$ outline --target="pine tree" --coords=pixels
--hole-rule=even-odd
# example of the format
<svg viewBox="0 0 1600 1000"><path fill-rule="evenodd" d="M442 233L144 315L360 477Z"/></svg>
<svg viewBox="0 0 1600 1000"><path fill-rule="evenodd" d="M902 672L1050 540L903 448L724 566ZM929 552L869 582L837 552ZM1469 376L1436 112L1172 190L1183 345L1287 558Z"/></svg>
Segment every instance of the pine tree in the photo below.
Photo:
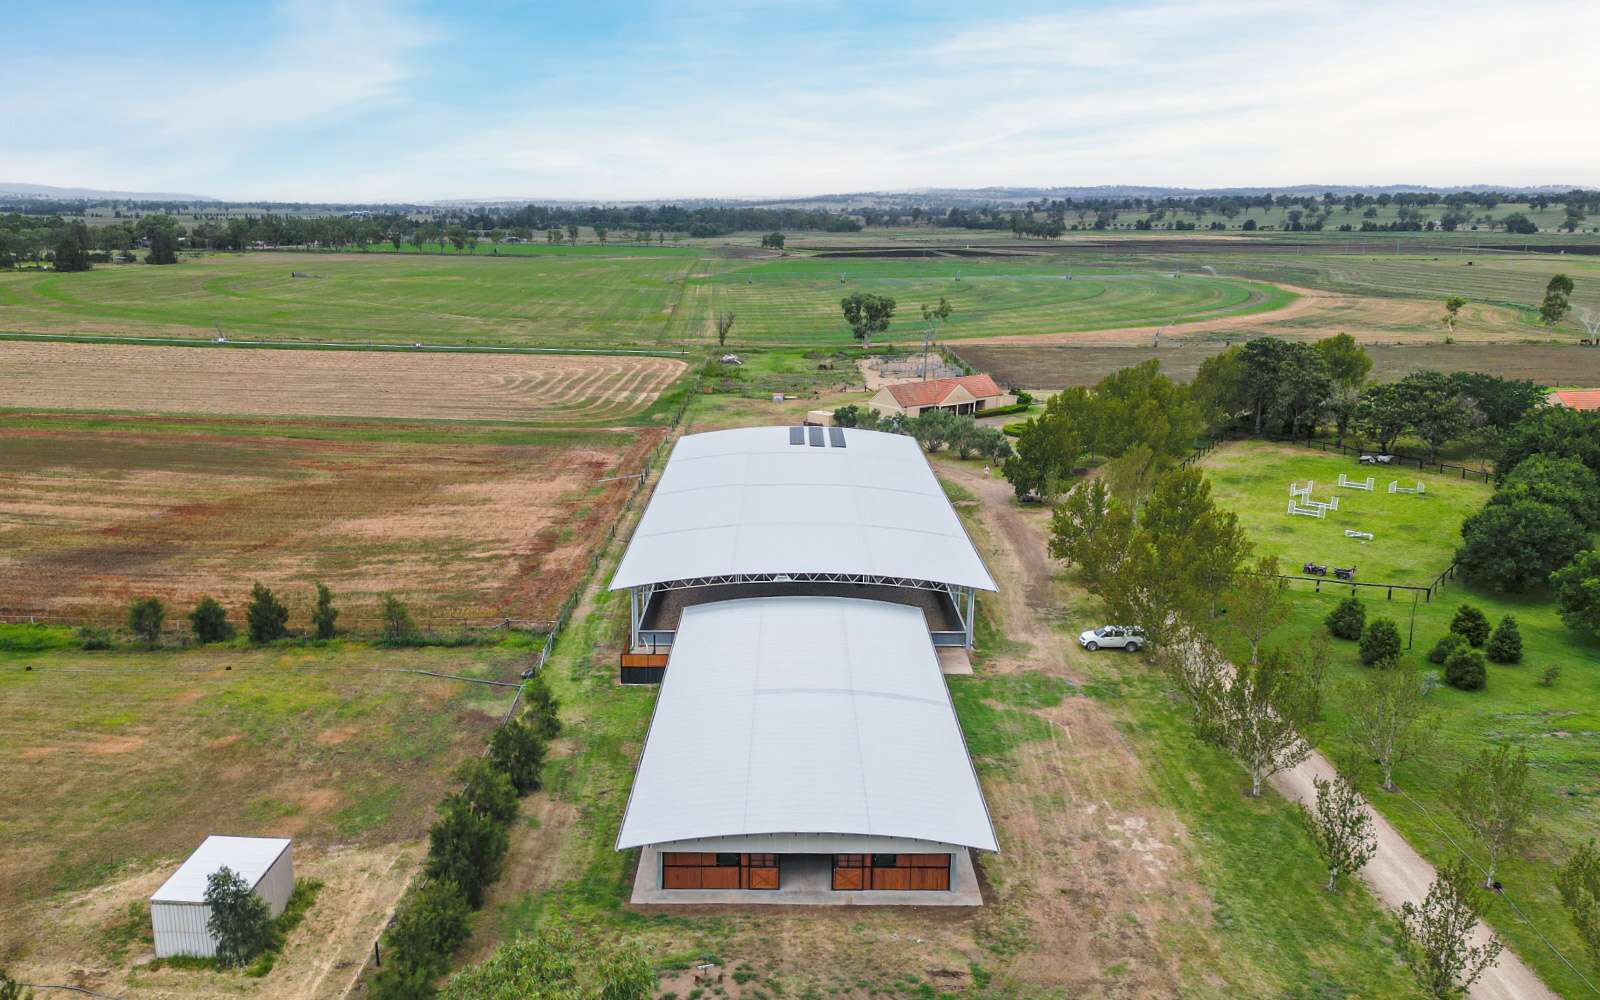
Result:
<svg viewBox="0 0 1600 1000"><path fill-rule="evenodd" d="M1522 642L1519 629L1514 616L1506 614L1488 641L1486 652L1490 661L1501 664L1512 664L1520 662L1522 658Z"/></svg>
<svg viewBox="0 0 1600 1000"><path fill-rule="evenodd" d="M319 582L317 586L317 600L311 616L311 620L317 639L332 639L335 634L335 623L340 611L332 606L332 596L329 588Z"/></svg>
<svg viewBox="0 0 1600 1000"><path fill-rule="evenodd" d="M1462 635L1474 648L1483 647L1490 635L1490 624L1486 615L1476 606L1463 604L1453 618L1449 627L1449 631Z"/></svg>
<svg viewBox="0 0 1600 1000"><path fill-rule="evenodd" d="M1325 623L1330 633L1337 638L1348 640L1356 640L1360 638L1365 627L1366 611L1364 604L1357 598L1353 596L1343 599L1325 619Z"/></svg>
<svg viewBox="0 0 1600 1000"><path fill-rule="evenodd" d="M251 601L246 610L247 626L250 640L255 643L264 643L283 638L287 635L288 610L265 585L257 582L253 585Z"/></svg>
<svg viewBox="0 0 1600 1000"><path fill-rule="evenodd" d="M218 601L208 595L202 598L188 617L193 632L198 642L202 644L227 641L235 635L234 627L226 621L226 611Z"/></svg>

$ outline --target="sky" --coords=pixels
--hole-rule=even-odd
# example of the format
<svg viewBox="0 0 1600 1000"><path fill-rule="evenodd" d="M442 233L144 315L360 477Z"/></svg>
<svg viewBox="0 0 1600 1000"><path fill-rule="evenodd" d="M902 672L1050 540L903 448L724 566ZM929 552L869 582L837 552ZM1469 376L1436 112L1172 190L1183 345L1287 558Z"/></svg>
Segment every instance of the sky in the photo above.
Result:
<svg viewBox="0 0 1600 1000"><path fill-rule="evenodd" d="M0 61L8 87L0 109L0 181L123 190L182 192L233 200L415 202L449 199L572 199L598 202L682 198L766 198L939 187L1396 185L1600 185L1600 130L1593 127L1600 80L1587 53L1600 28L1600 2L1447 3L1196 0L1185 2L834 3L823 0L538 3L335 0L61 3L0 0Z"/></svg>

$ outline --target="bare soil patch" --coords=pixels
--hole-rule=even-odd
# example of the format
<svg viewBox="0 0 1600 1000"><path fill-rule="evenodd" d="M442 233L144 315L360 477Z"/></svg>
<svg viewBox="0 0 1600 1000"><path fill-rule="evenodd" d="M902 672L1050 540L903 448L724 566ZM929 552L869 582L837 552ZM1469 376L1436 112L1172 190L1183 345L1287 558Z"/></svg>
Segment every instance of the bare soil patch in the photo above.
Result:
<svg viewBox="0 0 1600 1000"><path fill-rule="evenodd" d="M549 355L408 353L393 351L286 350L77 343L0 341L0 408L282 416L313 416L594 423L625 420L646 410L686 370L684 362L668 358Z"/></svg>

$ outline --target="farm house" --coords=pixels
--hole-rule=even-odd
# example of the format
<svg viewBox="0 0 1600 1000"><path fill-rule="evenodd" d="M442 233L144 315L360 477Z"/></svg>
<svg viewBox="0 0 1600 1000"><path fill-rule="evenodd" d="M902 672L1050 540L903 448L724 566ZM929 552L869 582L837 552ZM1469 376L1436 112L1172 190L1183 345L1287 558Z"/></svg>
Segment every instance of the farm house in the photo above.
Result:
<svg viewBox="0 0 1600 1000"><path fill-rule="evenodd" d="M609 587L630 592L631 618L629 650L621 658L624 682L658 682L684 612L695 605L760 596L824 596L871 599L920 609L932 645L964 651L972 645L975 590L995 590L993 581L916 442L909 437L856 429L812 427L757 427L687 435L677 443Z"/></svg>
<svg viewBox="0 0 1600 1000"><path fill-rule="evenodd" d="M867 402L870 409L884 415L900 415L910 418L930 410L941 409L964 415L980 415L985 411L1016 404L1017 396L1006 392L987 374L892 384L882 388Z"/></svg>
<svg viewBox="0 0 1600 1000"><path fill-rule="evenodd" d="M177 955L209 957L216 953L216 942L208 930L210 911L204 900L209 877L225 866L241 876L269 905L271 917L281 915L295 887L291 839L223 836L212 835L205 840L164 884L149 898L156 957L161 958Z"/></svg>
<svg viewBox="0 0 1600 1000"><path fill-rule="evenodd" d="M641 848L634 903L721 902L977 905L982 902L969 850L996 851L997 842L928 631L917 608L891 602L825 596L774 596L696 605L684 609L615 848Z"/></svg>

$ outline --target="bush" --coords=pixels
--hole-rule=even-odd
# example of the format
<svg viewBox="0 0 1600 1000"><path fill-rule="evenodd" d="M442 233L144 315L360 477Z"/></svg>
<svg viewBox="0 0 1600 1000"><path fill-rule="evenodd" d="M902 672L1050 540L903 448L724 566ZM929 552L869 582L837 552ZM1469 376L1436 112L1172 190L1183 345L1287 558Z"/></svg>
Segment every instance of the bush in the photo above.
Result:
<svg viewBox="0 0 1600 1000"><path fill-rule="evenodd" d="M451 880L458 885L469 904L475 908L482 905L486 888L498 878L509 843L505 828L494 820L476 815L463 799L452 796L440 807L441 819L430 829L430 845L424 873L431 878Z"/></svg>
<svg viewBox="0 0 1600 1000"><path fill-rule="evenodd" d="M210 912L206 927L216 941L216 958L222 967L242 966L270 944L272 925L268 903L253 891L243 877L224 866L208 877L204 900Z"/></svg>
<svg viewBox="0 0 1600 1000"><path fill-rule="evenodd" d="M1600 551L1586 551L1578 554L1571 563L1554 573L1550 579L1562 620L1569 628L1600 636Z"/></svg>
<svg viewBox="0 0 1600 1000"><path fill-rule="evenodd" d="M335 622L340 612L333 607L331 591L320 581L317 585L317 600L311 616L315 637L319 639L332 639L335 634Z"/></svg>
<svg viewBox="0 0 1600 1000"><path fill-rule="evenodd" d="M1486 615L1475 606L1463 604L1453 618L1449 627L1450 632L1460 635L1473 647L1482 647L1490 636L1490 624Z"/></svg>
<svg viewBox="0 0 1600 1000"><path fill-rule="evenodd" d="M541 787L541 772L546 750L545 741L529 726L519 721L513 721L495 730L490 739L488 760L508 777L518 794L526 794Z"/></svg>
<svg viewBox="0 0 1600 1000"><path fill-rule="evenodd" d="M1361 637L1365 626L1366 612L1364 604L1357 598L1352 596L1345 599L1325 618L1324 622L1330 633L1339 639L1356 640Z"/></svg>
<svg viewBox="0 0 1600 1000"><path fill-rule="evenodd" d="M383 936L385 965L375 978L371 995L374 1000L419 1000L433 996L432 980L449 971L451 955L470 937L472 922L471 910L459 887L449 880L438 880L430 883L401 906L393 924Z"/></svg>
<svg viewBox="0 0 1600 1000"><path fill-rule="evenodd" d="M128 629L146 642L153 644L159 641L161 628L164 620L165 610L161 600L151 597L135 601L129 608L127 623Z"/></svg>
<svg viewBox="0 0 1600 1000"><path fill-rule="evenodd" d="M271 590L257 581L252 588L251 601L246 610L248 634L252 643L264 643L283 638L287 635L288 610L275 596Z"/></svg>
<svg viewBox="0 0 1600 1000"><path fill-rule="evenodd" d="M1359 653L1361 661L1366 665L1370 666L1399 657L1402 651L1402 639L1397 625L1392 619L1379 617L1367 624L1361 635L1359 643Z"/></svg>
<svg viewBox="0 0 1600 1000"><path fill-rule="evenodd" d="M198 642L202 644L227 641L235 636L235 628L226 621L226 612L220 603L210 596L204 596L188 616L191 628Z"/></svg>
<svg viewBox="0 0 1600 1000"><path fill-rule="evenodd" d="M1460 690L1467 691L1476 691L1484 688L1487 674L1484 654L1464 646L1455 651L1445 663L1445 681Z"/></svg>
<svg viewBox="0 0 1600 1000"><path fill-rule="evenodd" d="M1542 685L1548 687L1552 686L1561 673L1559 665L1551 664L1542 671L1540 679Z"/></svg>
<svg viewBox="0 0 1600 1000"><path fill-rule="evenodd" d="M1522 642L1519 629L1514 616L1506 614L1494 631L1487 644L1487 656L1490 661L1499 664L1510 664L1519 663L1522 658Z"/></svg>
<svg viewBox="0 0 1600 1000"><path fill-rule="evenodd" d="M556 737L562 731L559 716L560 702L553 694L542 676L536 675L527 682L524 687L525 718L530 728L542 739L547 741Z"/></svg>
<svg viewBox="0 0 1600 1000"><path fill-rule="evenodd" d="M517 793L508 776L485 757L473 757L459 765L454 772L454 777L464 785L459 797L476 816L493 820L501 825L508 824L518 813Z"/></svg>
<svg viewBox="0 0 1600 1000"><path fill-rule="evenodd" d="M108 650L112 648L112 637L110 631L106 629L92 626L84 626L77 630L77 636L82 649L87 650Z"/></svg>
<svg viewBox="0 0 1600 1000"><path fill-rule="evenodd" d="M382 639L393 642L414 639L417 634L417 629L405 604L392 594L384 594L380 614L382 621Z"/></svg>
<svg viewBox="0 0 1600 1000"><path fill-rule="evenodd" d="M1468 645L1467 640L1460 634L1452 631L1447 633L1439 639L1435 646L1427 655L1427 661L1437 665L1443 665L1457 649Z"/></svg>

